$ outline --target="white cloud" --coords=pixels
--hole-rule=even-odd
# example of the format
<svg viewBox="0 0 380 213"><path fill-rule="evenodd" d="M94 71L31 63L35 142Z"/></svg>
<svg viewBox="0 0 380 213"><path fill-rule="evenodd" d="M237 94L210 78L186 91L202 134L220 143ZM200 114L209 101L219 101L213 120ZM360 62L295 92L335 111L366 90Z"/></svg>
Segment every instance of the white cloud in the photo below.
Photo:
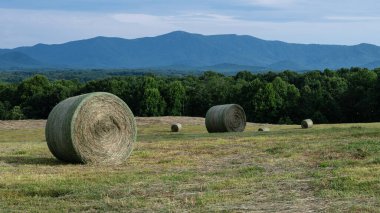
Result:
<svg viewBox="0 0 380 213"><path fill-rule="evenodd" d="M10 48L25 45L33 45L37 43L59 43L98 36L122 37L133 38L150 35L158 34L174 30L176 26L171 26L165 17L155 16L140 14L121 14L95 13L51 11L29 10L22 10L0 9L0 38L0 48Z"/></svg>
<svg viewBox="0 0 380 213"><path fill-rule="evenodd" d="M326 20L337 21L355 22L372 21L380 21L380 16L329 16L325 17Z"/></svg>
<svg viewBox="0 0 380 213"><path fill-rule="evenodd" d="M0 48L11 48L19 46L28 46L40 43L52 44L99 36L104 36L130 38L135 38L147 36L153 36L166 33L177 30L183 30L202 33L202 29L207 33L212 33L212 28L224 28L224 32L228 32L228 28L226 24L233 26L238 24L237 20L230 16L226 16L217 14L199 13L186 13L176 16L158 16L146 14L134 13L104 13L49 11L25 10L0 9L0 38Z"/></svg>
<svg viewBox="0 0 380 213"><path fill-rule="evenodd" d="M375 36L380 34L380 28L376 27L378 23L377 17L355 17L333 16L327 17L323 20L310 22L304 21L295 21L279 22L268 20L259 21L255 20L243 20L235 17L217 13L201 12L185 12L175 16L169 15L165 16L137 13L95 13L49 11L0 9L0 48L11 48L24 45L33 45L39 43L59 43L98 36L104 36L128 38L133 38L158 35L178 30L204 34L246 34L269 40L280 40L297 43L315 43L344 44L371 43L380 44L380 40ZM329 19L341 21L325 21ZM357 20L353 22L348 20Z"/></svg>
<svg viewBox="0 0 380 213"><path fill-rule="evenodd" d="M115 14L109 15L117 21L120 22L125 23L129 23L148 24L165 24L165 22L162 17L152 15L144 14L140 14L123 13L119 13Z"/></svg>
<svg viewBox="0 0 380 213"><path fill-rule="evenodd" d="M285 8L290 7L296 4L298 0L242 0L243 3L259 6L277 8Z"/></svg>

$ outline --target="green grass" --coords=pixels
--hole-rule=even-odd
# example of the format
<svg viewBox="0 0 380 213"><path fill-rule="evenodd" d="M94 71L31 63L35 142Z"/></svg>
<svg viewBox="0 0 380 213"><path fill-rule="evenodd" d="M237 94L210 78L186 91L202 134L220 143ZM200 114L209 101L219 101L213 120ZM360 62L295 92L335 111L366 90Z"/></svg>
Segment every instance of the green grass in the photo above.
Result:
<svg viewBox="0 0 380 213"><path fill-rule="evenodd" d="M298 126L275 125L270 127L272 132L256 132L258 125L249 125L244 133L235 133L208 134L203 126L185 126L182 132L177 134L162 129L162 125L139 126L138 142L127 163L121 166L95 166L64 164L58 161L50 154L45 141L43 129L7 130L0 130L0 208L2 212L82 212L116 212L120 211L145 212L157 211L162 212L181 212L185 211L202 212L216 211L237 212L245 211L296 212L318 211L331 212L380 212L380 123L364 124L318 125L311 129L302 129Z"/></svg>

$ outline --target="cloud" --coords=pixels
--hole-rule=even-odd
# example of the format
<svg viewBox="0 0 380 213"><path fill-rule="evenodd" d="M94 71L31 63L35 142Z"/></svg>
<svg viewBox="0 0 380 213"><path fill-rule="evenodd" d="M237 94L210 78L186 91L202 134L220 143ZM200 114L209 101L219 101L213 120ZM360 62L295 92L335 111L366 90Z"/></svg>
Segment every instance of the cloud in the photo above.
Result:
<svg viewBox="0 0 380 213"><path fill-rule="evenodd" d="M242 0L242 2L248 4L256 6L266 7L275 8L287 8L295 5L298 1L299 0Z"/></svg>
<svg viewBox="0 0 380 213"><path fill-rule="evenodd" d="M337 21L354 22L374 21L380 21L380 16L329 16L325 17L326 20Z"/></svg>
<svg viewBox="0 0 380 213"><path fill-rule="evenodd" d="M380 33L380 28L376 27L379 19L375 16L325 16L320 20L293 19L284 22L272 19L242 18L241 14L229 14L206 11L180 11L175 15L155 15L143 13L119 12L78 12L72 11L38 10L0 9L0 48L11 48L24 45L33 45L39 43L46 43L50 44L101 36L132 38L154 36L177 30L181 30L209 35L214 34L244 34L270 40L280 40L297 43L356 44L362 42L380 44L378 37ZM277 1L271 0L272 3Z"/></svg>
<svg viewBox="0 0 380 213"><path fill-rule="evenodd" d="M39 43L59 43L98 36L123 37L134 38L149 35L154 35L173 30L175 29L165 17L155 16L144 14L132 14L83 12L44 10L28 10L0 9L0 38L0 48L10 48L22 45L33 45Z"/></svg>
<svg viewBox="0 0 380 213"><path fill-rule="evenodd" d="M135 24L147 26L168 26L167 23L166 17L162 16L158 16L146 14L134 13L118 13L114 14L110 14L109 16L113 18L116 21L121 23L130 24Z"/></svg>
<svg viewBox="0 0 380 213"><path fill-rule="evenodd" d="M170 15L164 16L136 13L101 13L47 10L28 10L0 9L0 38L0 48L11 48L19 46L28 46L40 43L52 44L100 36L104 36L128 38L135 38L162 34L177 30L184 30L192 32L209 33L213 33L213 28L223 29L227 33L229 27L238 26L239 21L230 16L211 13L185 13L174 16ZM223 30L218 30L214 32L222 32Z"/></svg>

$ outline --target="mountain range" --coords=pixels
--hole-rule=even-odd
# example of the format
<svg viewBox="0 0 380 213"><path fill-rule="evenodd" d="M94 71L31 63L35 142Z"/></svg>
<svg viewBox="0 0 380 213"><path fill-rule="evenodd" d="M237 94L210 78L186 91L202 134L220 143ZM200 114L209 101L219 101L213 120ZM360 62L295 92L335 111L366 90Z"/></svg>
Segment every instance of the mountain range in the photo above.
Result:
<svg viewBox="0 0 380 213"><path fill-rule="evenodd" d="M326 68L333 69L344 67L364 67L371 68L380 67L380 46L368 44L360 44L351 46L341 45L297 44L275 41L263 40L252 36L228 34L224 35L212 35L208 36L180 31L170 33L154 37L148 37L133 39L128 39L108 37L99 37L83 40L73 41L61 44L39 44L28 47L20 47L12 49L0 49L0 69L25 68L76 68L83 69L134 68L198 70L233 71L245 70L256 71L272 70L276 71L289 69L298 71L318 69L322 70Z"/></svg>

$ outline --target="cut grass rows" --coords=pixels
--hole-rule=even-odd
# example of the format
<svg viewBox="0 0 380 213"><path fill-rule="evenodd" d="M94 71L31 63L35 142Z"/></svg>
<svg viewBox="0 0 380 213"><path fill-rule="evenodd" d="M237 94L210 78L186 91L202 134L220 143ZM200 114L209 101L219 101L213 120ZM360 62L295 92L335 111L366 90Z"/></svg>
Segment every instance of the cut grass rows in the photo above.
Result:
<svg viewBox="0 0 380 213"><path fill-rule="evenodd" d="M258 125L250 125L244 133L207 134L203 126L187 126L181 133L177 134L162 130L162 125L139 126L138 142L128 162L124 166L101 167L65 164L54 159L47 148L42 129L14 130L0 130L0 209L7 211L53 212L68 211L162 211L167 212L190 211L265 211L288 212L323 211L332 212L377 212L380 207L380 124L367 124L318 125L311 129L303 130L296 126L271 126L271 132L257 133Z"/></svg>

